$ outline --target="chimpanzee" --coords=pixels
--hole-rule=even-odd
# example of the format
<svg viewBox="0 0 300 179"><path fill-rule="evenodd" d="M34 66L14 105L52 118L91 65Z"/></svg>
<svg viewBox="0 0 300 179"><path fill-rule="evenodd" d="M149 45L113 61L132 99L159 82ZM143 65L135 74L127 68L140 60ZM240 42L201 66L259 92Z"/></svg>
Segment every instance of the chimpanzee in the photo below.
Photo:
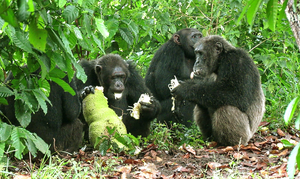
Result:
<svg viewBox="0 0 300 179"><path fill-rule="evenodd" d="M193 79L187 80L171 91L176 100L185 100L194 102L197 104L194 110L194 119L202 132L205 139L213 139L220 145L236 145L241 144L245 145L253 135L257 129L262 119L265 109L265 98L262 90L259 72L255 64L248 54L244 50L234 47L220 36L214 35L202 38L195 44L196 61L193 69L195 77ZM211 80L204 80L207 76Z"/></svg>
<svg viewBox="0 0 300 179"><path fill-rule="evenodd" d="M77 87L83 99L87 94L92 92L95 86L104 86L104 94L108 99L108 105L115 111L118 116L122 116L123 121L126 127L128 132L135 136L140 135L144 137L150 133L150 125L152 120L154 120L160 111L160 103L156 99L152 97L151 104L141 102L142 109L139 120L132 118L128 109L133 106L133 104L137 102L142 94L146 93L151 95L150 90L145 85L143 79L136 69L132 61L126 61L116 54L103 55L101 58L91 61L83 60L79 63L83 68L88 78L85 84L81 81L77 80ZM81 115L82 122L84 120L83 115Z"/></svg>
<svg viewBox="0 0 300 179"><path fill-rule="evenodd" d="M50 94L48 98L52 104L47 103L48 110L46 115L41 109L39 111L31 115L31 123L25 128L29 131L35 133L40 137L47 143L51 145L50 149L52 152L57 151L63 151L72 152L78 150L82 143L83 135L83 126L82 122L78 119L81 109L81 104L79 98L77 94L73 96L69 93L64 91L62 87L52 81L49 81L50 85ZM16 118L15 113L14 100L14 96L7 97L8 105L2 105L1 110L13 125L19 126L20 124ZM74 79L69 84L67 76L62 79L66 82L76 91L76 84ZM8 76L4 82L9 86L11 85L11 82L14 78L11 72ZM38 70L33 74L39 74L40 70ZM3 121L8 122L6 118L4 118ZM24 68L29 68L25 66Z"/></svg>
<svg viewBox="0 0 300 179"><path fill-rule="evenodd" d="M171 111L172 105L171 94L168 86L172 78L173 80L175 75L178 80L190 79L190 74L193 70L193 66L195 61L194 45L198 39L202 38L202 33L195 29L191 28L187 28L179 31L174 34L171 39L161 46L155 54L151 61L150 66L145 77L146 84L149 89L153 93L154 97L160 101L162 108L161 112L157 118L161 122L166 122L169 126L171 121L181 123L189 127L192 124L193 118L192 112L194 108L195 104L194 103L186 102L184 106L181 106L180 111L176 110L173 112Z"/></svg>

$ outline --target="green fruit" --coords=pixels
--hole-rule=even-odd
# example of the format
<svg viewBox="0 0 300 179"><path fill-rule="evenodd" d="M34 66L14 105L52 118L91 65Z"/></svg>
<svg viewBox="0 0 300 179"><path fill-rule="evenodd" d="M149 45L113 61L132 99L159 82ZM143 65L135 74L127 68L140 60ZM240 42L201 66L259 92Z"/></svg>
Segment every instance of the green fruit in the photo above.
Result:
<svg viewBox="0 0 300 179"><path fill-rule="evenodd" d="M115 126L117 132L120 134L126 134L127 132L126 127L122 121L112 109L108 107L108 103L106 98L101 90L96 89L95 90L95 94L89 94L83 101L83 114L86 121L89 125L89 139L92 145L94 146L97 138L103 135L109 135L107 129L107 127L114 128ZM117 142L120 148L124 147L122 144Z"/></svg>

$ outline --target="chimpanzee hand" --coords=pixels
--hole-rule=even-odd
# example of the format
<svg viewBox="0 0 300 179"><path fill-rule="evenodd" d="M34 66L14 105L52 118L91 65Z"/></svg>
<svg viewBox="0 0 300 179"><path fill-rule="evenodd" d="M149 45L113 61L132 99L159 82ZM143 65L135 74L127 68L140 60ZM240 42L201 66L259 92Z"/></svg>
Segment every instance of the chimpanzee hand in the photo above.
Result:
<svg viewBox="0 0 300 179"><path fill-rule="evenodd" d="M178 101L185 100L188 94L189 92L190 94L190 86L192 85L191 82L181 82L180 85L171 90L171 93L174 98Z"/></svg>
<svg viewBox="0 0 300 179"><path fill-rule="evenodd" d="M84 87L84 88L80 95L83 100L88 94L89 94L93 93L94 95L95 91L95 88L91 85L89 86Z"/></svg>
<svg viewBox="0 0 300 179"><path fill-rule="evenodd" d="M151 119L155 117L153 116L157 116L156 115L160 110L160 104L157 100L152 97L151 96L150 103L144 102L139 102L141 105L141 116L142 114L145 118L147 115L147 118Z"/></svg>

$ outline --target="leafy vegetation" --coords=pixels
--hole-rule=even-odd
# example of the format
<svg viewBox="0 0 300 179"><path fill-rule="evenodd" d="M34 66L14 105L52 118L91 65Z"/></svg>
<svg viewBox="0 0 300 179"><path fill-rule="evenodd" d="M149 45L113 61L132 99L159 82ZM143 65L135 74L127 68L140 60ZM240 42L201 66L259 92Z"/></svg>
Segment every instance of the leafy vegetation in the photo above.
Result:
<svg viewBox="0 0 300 179"><path fill-rule="evenodd" d="M140 69L144 75L157 48L170 38L172 34L182 28L191 27L199 29L204 35L213 34L222 35L235 46L246 49L254 59L260 71L263 88L266 98L266 112L264 120L270 122L270 129L285 128L283 117L286 110L285 123L294 124L299 131L299 90L300 68L299 63L300 55L288 22L283 12L287 1L282 5L274 0L265 1L257 0L246 1L240 0L221 1L217 0L206 1L202 0L198 1L185 0L175 1L143 0L123 1L116 1L76 0L72 1L62 0L29 0L25 1L1 0L0 8L0 104L7 104L5 97L14 95L16 100L15 113L22 127L14 127L0 122L0 158L13 152L15 157L20 159L28 152L35 156L38 150L43 153L47 153L47 145L42 142L39 137L23 129L30 123L31 114L41 110L47 114L48 96L50 92L49 81L53 81L61 86L67 92L74 94L74 90L60 79L66 76L70 79L75 75L82 80L86 81L86 76L77 62L82 58L93 59L108 53L118 53L124 58L134 60ZM147 138L138 140L142 143L153 143L166 150L187 143L201 148L204 143L201 138L192 136L201 136L196 128L188 129L178 125L173 126L173 131L155 124L152 128L155 132ZM4 86L4 80L10 70L15 78L10 87ZM128 147L133 151L138 142L133 138L126 139ZM299 160L299 152L293 152L291 158L295 157L294 163ZM25 64L28 66L29 71L21 67ZM40 72L32 73L41 68ZM295 7L299 6L295 0ZM291 100L293 104L288 106Z"/></svg>

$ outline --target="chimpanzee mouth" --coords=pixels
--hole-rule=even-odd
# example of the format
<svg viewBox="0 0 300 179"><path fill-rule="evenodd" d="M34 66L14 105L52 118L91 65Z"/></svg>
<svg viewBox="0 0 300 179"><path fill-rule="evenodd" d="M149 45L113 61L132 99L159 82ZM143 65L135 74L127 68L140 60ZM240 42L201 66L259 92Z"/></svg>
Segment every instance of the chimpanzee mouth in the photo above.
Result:
<svg viewBox="0 0 300 179"><path fill-rule="evenodd" d="M201 70L196 70L192 72L191 71L190 78L190 79L194 79L196 77L202 77L203 75L202 73L201 75Z"/></svg>
<svg viewBox="0 0 300 179"><path fill-rule="evenodd" d="M122 93L114 93L114 96L116 100L118 100L122 98Z"/></svg>

